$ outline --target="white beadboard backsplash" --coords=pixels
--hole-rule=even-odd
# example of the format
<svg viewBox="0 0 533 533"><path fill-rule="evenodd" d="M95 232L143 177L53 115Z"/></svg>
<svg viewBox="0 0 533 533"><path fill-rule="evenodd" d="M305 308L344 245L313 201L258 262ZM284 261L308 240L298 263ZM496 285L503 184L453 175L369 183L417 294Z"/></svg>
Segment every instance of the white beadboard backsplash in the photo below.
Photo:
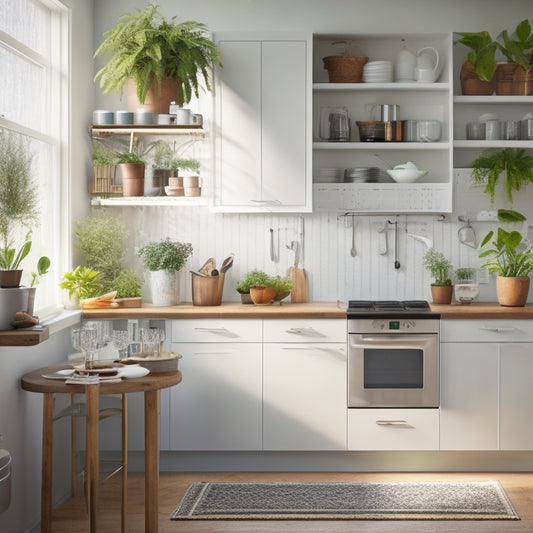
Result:
<svg viewBox="0 0 533 533"><path fill-rule="evenodd" d="M214 257L219 265L228 254L235 253L233 267L226 273L223 301L240 301L235 285L249 270L260 269L272 275L286 275L288 269L294 262L294 253L288 248L292 241L302 242L301 266L307 271L309 301L346 301L350 299L431 299L430 290L431 277L424 268L422 259L426 248L425 244L406 234L416 234L430 239L436 248L450 259L454 267L479 267L482 262L478 257L479 251L460 243L458 239L458 229L465 224L458 221L458 215L467 215L490 209L488 198L480 189L470 188L468 169L456 169L454 178L456 194L454 213L446 216L443 221L438 215L394 215L345 217L337 213L317 213L301 215L257 214L214 214L206 207L157 207L109 208L109 214L122 217L129 229L132 246L128 251L128 260L140 272L141 267L135 253L147 241L160 239L168 236L179 241L192 243L194 252L180 278L181 301L192 301L190 269L197 269L210 257ZM480 300L495 301L494 282L491 278L489 283L480 285ZM493 223L473 222L479 244L486 233L495 227ZM380 255L379 226L386 226L387 254ZM529 202L525 193L521 193L515 201L515 209L526 213ZM355 223L355 258L350 255L352 236L351 220ZM389 222L399 222L398 249L395 253L394 225ZM150 301L149 288L147 283L142 293L145 300ZM274 253L271 259L271 235L274 241ZM399 270L394 267L396 253L400 266ZM498 206L509 208L504 202L498 200Z"/></svg>

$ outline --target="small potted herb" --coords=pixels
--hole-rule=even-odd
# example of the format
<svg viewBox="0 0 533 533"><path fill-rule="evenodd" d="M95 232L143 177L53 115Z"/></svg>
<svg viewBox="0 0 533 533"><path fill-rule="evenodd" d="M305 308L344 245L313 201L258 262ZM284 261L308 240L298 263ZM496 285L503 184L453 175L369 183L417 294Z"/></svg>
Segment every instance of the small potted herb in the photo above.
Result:
<svg viewBox="0 0 533 533"><path fill-rule="evenodd" d="M455 271L454 293L456 301L457 301L463 304L469 304L477 297L479 293L476 273L476 269L472 268L465 267L459 268Z"/></svg>
<svg viewBox="0 0 533 533"><path fill-rule="evenodd" d="M138 254L142 262L145 269L150 272L150 282L152 293L152 304L160 306L169 306L176 305L179 301L179 290L177 274L185 265L187 260L192 253L193 249L191 244L173 241L169 237L159 241L153 241L148 243L138 250Z"/></svg>
<svg viewBox="0 0 533 533"><path fill-rule="evenodd" d="M280 301L289 295L292 288L293 283L291 279L278 276L273 277L260 270L252 270L246 274L245 278L237 284L236 289L241 295L241 299L242 303L269 303L272 301Z"/></svg>
<svg viewBox="0 0 533 533"><path fill-rule="evenodd" d="M433 248L429 248L425 254L423 259L424 267L430 272L435 281L431 284L431 291L434 304L447 304L451 303L453 288L451 278L451 272L452 266L450 262L444 255Z"/></svg>
<svg viewBox="0 0 533 533"><path fill-rule="evenodd" d="M141 156L134 152L127 152L119 154L117 162L121 172L123 185L123 196L144 196L144 183L146 162Z"/></svg>

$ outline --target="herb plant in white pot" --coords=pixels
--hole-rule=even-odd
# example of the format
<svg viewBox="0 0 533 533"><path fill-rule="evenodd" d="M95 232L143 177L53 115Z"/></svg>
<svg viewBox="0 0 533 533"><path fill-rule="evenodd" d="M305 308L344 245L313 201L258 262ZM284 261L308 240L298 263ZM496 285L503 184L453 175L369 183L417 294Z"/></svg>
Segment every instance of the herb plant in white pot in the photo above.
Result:
<svg viewBox="0 0 533 533"><path fill-rule="evenodd" d="M150 282L152 297L152 304L158 306L173 306L180 302L178 277L178 273L184 266L188 258L192 253L193 249L191 244L173 241L168 237L159 241L151 241L138 250L138 254L142 261L144 268L150 272Z"/></svg>

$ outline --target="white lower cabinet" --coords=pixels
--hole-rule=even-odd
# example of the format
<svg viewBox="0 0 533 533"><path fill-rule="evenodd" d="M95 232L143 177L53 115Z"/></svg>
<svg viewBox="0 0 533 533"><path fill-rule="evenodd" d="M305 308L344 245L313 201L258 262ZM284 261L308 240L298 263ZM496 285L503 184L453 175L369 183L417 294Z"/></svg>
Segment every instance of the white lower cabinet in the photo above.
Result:
<svg viewBox="0 0 533 533"><path fill-rule="evenodd" d="M184 320L174 321L172 327L172 350L181 354L180 367L183 376L182 383L171 389L170 412L170 449L199 451L216 450L260 450L262 446L262 352L260 320L206 320ZM177 342L194 340L195 342Z"/></svg>
<svg viewBox="0 0 533 533"><path fill-rule="evenodd" d="M441 423L440 446L442 450L498 450L498 345L489 343L442 343L440 352L441 362Z"/></svg>
<svg viewBox="0 0 533 533"><path fill-rule="evenodd" d="M266 343L264 347L263 424L264 431L263 444L264 450L342 450L346 448L346 344L334 343L329 344L319 343L308 344Z"/></svg>
<svg viewBox="0 0 533 533"><path fill-rule="evenodd" d="M439 450L439 409L348 409L348 450L398 451Z"/></svg>
<svg viewBox="0 0 533 533"><path fill-rule="evenodd" d="M301 319L281 320L263 320L263 450L346 450L346 377L347 367L346 344L346 319Z"/></svg>
<svg viewBox="0 0 533 533"><path fill-rule="evenodd" d="M441 450L533 450L533 428L529 418L533 401L533 322L529 320L492 320L443 320L441 327Z"/></svg>

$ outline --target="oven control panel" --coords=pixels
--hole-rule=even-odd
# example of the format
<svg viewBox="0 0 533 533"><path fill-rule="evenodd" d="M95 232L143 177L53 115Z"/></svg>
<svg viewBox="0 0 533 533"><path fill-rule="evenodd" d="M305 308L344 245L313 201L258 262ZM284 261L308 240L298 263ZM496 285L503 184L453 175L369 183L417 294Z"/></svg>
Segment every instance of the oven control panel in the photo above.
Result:
<svg viewBox="0 0 533 533"><path fill-rule="evenodd" d="M439 319L420 319L392 317L386 318L348 319L348 333L368 334L375 333L391 334L416 333L439 333L440 323Z"/></svg>

